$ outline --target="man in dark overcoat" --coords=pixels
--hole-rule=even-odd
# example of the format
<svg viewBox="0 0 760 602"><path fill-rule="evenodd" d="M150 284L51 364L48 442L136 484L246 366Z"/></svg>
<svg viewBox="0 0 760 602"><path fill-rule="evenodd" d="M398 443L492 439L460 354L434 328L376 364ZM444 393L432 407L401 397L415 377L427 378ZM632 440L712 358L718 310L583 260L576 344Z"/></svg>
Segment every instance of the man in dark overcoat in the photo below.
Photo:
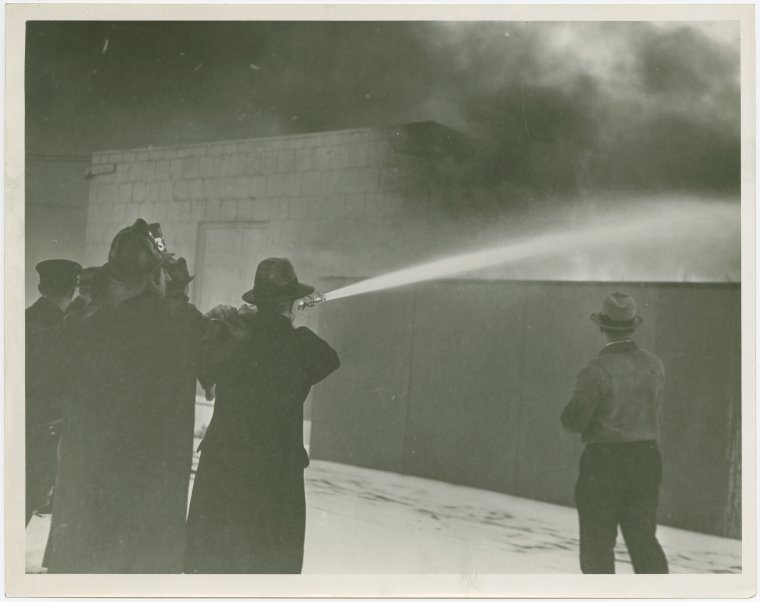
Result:
<svg viewBox="0 0 760 602"><path fill-rule="evenodd" d="M47 565L52 573L179 573L183 557L187 491L192 455L194 398L186 395L187 366L194 366L199 343L194 332L178 315L172 313L163 296L163 264L166 256L158 249L143 219L118 233L112 244L107 265L93 280L93 295L97 303L95 310L67 323L65 337L75 361L70 364L71 382L67 395Z"/></svg>
<svg viewBox="0 0 760 602"><path fill-rule="evenodd" d="M56 259L41 262L36 267L40 280L38 288L42 296L25 311L26 345L26 472L26 525L35 511L45 504L54 481L56 468L56 453L62 415L62 404L60 392L64 372L63 364L64 352L61 339L61 328L65 311L72 299L81 265L72 261Z"/></svg>
<svg viewBox="0 0 760 602"><path fill-rule="evenodd" d="M247 325L248 335L235 353L211 367L208 380L216 385L216 399L213 417L201 446L202 451L190 504L185 571L192 573L300 573L303 560L305 521L305 506L303 472L309 461L303 445L303 404L312 386L339 367L338 355L327 343L306 327L293 327L293 305L295 300L314 292L313 287L299 283L291 262L283 258L270 258L260 263L256 272L254 287L243 296L245 302L257 305L257 312L246 312L241 321Z"/></svg>
<svg viewBox="0 0 760 602"><path fill-rule="evenodd" d="M576 500L580 530L580 564L583 573L615 573L614 549L619 526L623 535L636 573L668 573L668 563L656 537L658 497L662 476L661 458L657 442L659 434L659 407L665 380L664 364L656 355L639 347L633 339L634 332L643 321L637 313L634 298L621 293L614 293L604 300L602 310L591 315L592 320L606 336L607 342L599 354L578 374L576 390L561 415L565 430L581 434L585 449L581 458L576 491Z"/></svg>
<svg viewBox="0 0 760 602"><path fill-rule="evenodd" d="M65 312L67 316L73 313L77 313L83 311L87 305L91 303L91 296L90 291L93 275L99 269L96 267L88 267L81 270L77 277L77 287L78 293L74 300L70 303Z"/></svg>

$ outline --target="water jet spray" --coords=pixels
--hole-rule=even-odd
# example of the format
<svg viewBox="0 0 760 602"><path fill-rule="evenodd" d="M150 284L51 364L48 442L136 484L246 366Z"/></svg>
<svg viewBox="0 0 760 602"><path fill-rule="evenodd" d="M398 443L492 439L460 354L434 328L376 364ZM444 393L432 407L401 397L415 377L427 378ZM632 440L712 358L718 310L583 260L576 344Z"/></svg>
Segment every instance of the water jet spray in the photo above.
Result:
<svg viewBox="0 0 760 602"><path fill-rule="evenodd" d="M641 257L640 249L655 248L664 241L672 242L677 240L686 248L698 243L703 245L710 240L720 241L721 224L730 226L738 232L738 213L731 208L714 207L709 209L705 204L687 207L657 207L641 215L619 215L595 220L581 227L559 229L522 238L505 245L460 254L420 264L361 281L323 294L316 293L299 300L296 308L305 309L323 302L439 279L501 265L543 257L562 256L583 251L600 250L599 259L604 258L608 250L616 250L635 243L636 252L632 258Z"/></svg>

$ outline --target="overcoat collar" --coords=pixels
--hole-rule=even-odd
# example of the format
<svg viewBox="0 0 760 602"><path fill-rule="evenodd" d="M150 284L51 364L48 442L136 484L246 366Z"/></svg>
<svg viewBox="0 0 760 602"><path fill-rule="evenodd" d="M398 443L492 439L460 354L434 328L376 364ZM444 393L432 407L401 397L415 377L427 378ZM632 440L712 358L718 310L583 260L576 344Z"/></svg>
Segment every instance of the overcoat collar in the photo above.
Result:
<svg viewBox="0 0 760 602"><path fill-rule="evenodd" d="M56 316L60 315L61 317L64 313L62 309L53 301L46 297L42 296L35 301L34 305L37 309Z"/></svg>

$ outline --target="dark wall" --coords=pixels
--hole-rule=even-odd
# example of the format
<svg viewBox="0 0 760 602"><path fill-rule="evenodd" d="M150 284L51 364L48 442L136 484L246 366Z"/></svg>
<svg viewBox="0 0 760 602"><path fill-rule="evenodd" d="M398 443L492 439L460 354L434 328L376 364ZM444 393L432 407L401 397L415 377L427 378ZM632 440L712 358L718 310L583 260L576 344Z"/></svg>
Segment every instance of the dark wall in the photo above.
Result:
<svg viewBox="0 0 760 602"><path fill-rule="evenodd" d="M581 444L578 438L562 431L558 417L571 393L578 370L597 353L604 341L588 317L614 289L633 294L645 321L637 335L639 343L662 357L668 373L662 416L662 446L665 468L660 519L664 524L711 533L738 536L740 513L735 511L741 463L736 451L740 384L740 289L738 285L451 281L338 300L320 307L320 332L340 351L343 367L315 389L311 449L314 457L442 480L571 506ZM349 283L335 279L330 289Z"/></svg>

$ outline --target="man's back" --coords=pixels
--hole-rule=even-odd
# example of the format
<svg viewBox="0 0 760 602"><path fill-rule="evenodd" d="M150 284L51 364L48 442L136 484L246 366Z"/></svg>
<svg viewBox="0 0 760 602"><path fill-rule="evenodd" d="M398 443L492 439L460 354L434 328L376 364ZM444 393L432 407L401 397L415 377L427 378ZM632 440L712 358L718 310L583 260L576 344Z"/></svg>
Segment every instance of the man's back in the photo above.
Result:
<svg viewBox="0 0 760 602"><path fill-rule="evenodd" d="M605 336L607 343L597 357L578 373L576 389L560 417L566 430L581 433L585 448L581 457L575 495L580 531L580 562L583 573L615 573L615 546L618 530L623 532L635 573L668 573L667 561L656 537L657 506L662 473L662 466L658 443L658 410L665 379L664 365L655 355L638 347L632 337L644 320L637 312L634 298L616 291L605 299L600 312L590 314L591 320Z"/></svg>
<svg viewBox="0 0 760 602"><path fill-rule="evenodd" d="M657 439L659 425L658 420L659 403L665 379L664 367L659 358L652 353L638 347L633 340L612 342L603 348L598 357L591 361L579 374L576 390L562 417L563 423L568 430L583 433L583 443L602 442L627 442Z"/></svg>
<svg viewBox="0 0 760 602"><path fill-rule="evenodd" d="M50 572L177 572L181 566L183 533L192 449L194 398L176 394L187 373L179 367L193 363L186 355L197 353L197 346L181 334L164 299L146 292L112 308L69 323L67 334L72 350L72 382L69 390L60 455L61 460L51 535Z"/></svg>
<svg viewBox="0 0 760 602"><path fill-rule="evenodd" d="M324 378L339 366L337 354L328 344L307 328L293 328L288 319L282 316L257 316L250 320L250 337L237 354L222 363L216 371L217 398L213 417L203 444L203 449L238 447L254 450L261 456L291 457L301 461L304 453L302 443L303 404L312 385Z"/></svg>

